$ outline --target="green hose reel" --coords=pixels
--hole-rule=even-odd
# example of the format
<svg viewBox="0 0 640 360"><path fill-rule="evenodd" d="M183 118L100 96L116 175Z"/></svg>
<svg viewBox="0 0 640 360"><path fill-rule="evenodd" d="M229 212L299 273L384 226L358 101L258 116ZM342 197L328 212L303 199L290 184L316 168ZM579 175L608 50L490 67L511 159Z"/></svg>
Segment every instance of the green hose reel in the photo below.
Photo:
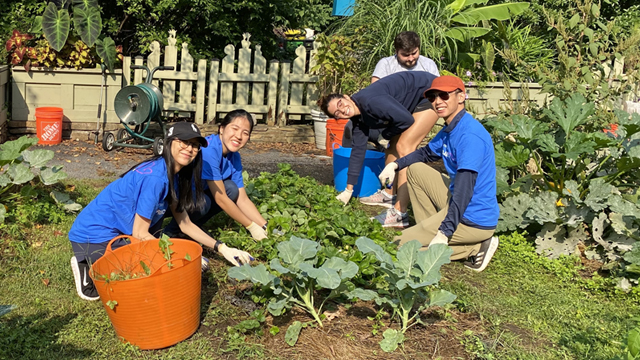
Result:
<svg viewBox="0 0 640 360"><path fill-rule="evenodd" d="M151 71L144 65L133 65L130 69L144 69L147 73L147 77L144 83L122 88L115 96L114 109L124 127L118 131L116 136L110 132L105 132L103 138L103 149L110 152L116 146L139 148L152 148L155 155L162 155L164 136L153 139L145 135L152 121L157 121L164 135L165 127L161 117L163 106L163 95L159 88L151 83L155 70L173 70L174 66L158 66Z"/></svg>

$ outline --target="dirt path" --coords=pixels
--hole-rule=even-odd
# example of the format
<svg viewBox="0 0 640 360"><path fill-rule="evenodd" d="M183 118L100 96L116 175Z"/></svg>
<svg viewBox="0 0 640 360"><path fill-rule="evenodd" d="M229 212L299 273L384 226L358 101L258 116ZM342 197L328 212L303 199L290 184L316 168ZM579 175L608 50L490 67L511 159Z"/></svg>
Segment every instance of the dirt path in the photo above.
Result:
<svg viewBox="0 0 640 360"><path fill-rule="evenodd" d="M62 165L69 178L86 179L115 178L139 162L152 155L152 151L126 148L118 148L110 152L103 151L100 143L96 145L93 141L64 140L60 145L36 145L37 148L49 149L55 152L55 156L49 165ZM290 163L295 171L304 176L310 176L325 184L333 184L332 160L324 155L324 150L320 150L309 144L261 143L249 143L241 152L244 169L253 177L258 175L262 172L274 172L278 170L277 163Z"/></svg>

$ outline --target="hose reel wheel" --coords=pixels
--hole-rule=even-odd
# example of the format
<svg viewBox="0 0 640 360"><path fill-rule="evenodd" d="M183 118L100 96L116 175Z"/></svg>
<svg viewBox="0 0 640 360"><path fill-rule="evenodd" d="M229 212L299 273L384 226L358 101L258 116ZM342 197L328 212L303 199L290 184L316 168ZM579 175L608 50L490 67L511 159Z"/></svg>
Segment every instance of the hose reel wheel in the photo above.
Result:
<svg viewBox="0 0 640 360"><path fill-rule="evenodd" d="M143 83L133 86L128 86L123 88L116 94L114 108L117 115L125 124L132 126L142 124L159 116L163 106L163 99L161 91L155 85L148 83Z"/></svg>

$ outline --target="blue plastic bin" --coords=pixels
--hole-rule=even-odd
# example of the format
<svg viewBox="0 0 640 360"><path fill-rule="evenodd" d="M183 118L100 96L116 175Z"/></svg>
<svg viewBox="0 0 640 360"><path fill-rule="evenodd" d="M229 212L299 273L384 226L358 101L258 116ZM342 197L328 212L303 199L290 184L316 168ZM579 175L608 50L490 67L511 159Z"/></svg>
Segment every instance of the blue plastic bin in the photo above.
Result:
<svg viewBox="0 0 640 360"><path fill-rule="evenodd" d="M377 151L367 150L363 167L360 173L358 182L354 187L353 197L364 197L372 195L382 187L378 178L385 165L385 154ZM351 148L341 147L333 151L333 162L334 182L336 190L340 192L346 188L347 182L347 176L349 161L351 153Z"/></svg>

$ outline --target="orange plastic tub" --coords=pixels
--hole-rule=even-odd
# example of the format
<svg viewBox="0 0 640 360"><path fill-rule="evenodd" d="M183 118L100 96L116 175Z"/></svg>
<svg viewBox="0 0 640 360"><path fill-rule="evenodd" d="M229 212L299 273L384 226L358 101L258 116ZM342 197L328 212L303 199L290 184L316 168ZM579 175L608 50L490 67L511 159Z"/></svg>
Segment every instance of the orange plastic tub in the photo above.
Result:
<svg viewBox="0 0 640 360"><path fill-rule="evenodd" d="M201 262L202 248L197 242L180 239L172 239L170 249L174 251L170 262L174 265L169 269L160 249L158 239L143 241L127 236L120 236L113 239L108 245L104 255L93 264L90 272L104 307L118 336L123 340L144 349L158 349L173 345L189 337L197 330L200 320L201 279ZM150 269L150 275L128 280L106 280L100 276L123 271L129 274L145 274L141 261ZM128 237L132 243L111 251L111 245L117 238ZM113 310L108 305L109 301L117 302ZM191 260L186 259L188 253Z"/></svg>
<svg viewBox="0 0 640 360"><path fill-rule="evenodd" d="M62 139L62 131L63 109L56 107L40 107L35 109L36 129L36 133L39 140L38 143L41 144L55 145L60 143Z"/></svg>

